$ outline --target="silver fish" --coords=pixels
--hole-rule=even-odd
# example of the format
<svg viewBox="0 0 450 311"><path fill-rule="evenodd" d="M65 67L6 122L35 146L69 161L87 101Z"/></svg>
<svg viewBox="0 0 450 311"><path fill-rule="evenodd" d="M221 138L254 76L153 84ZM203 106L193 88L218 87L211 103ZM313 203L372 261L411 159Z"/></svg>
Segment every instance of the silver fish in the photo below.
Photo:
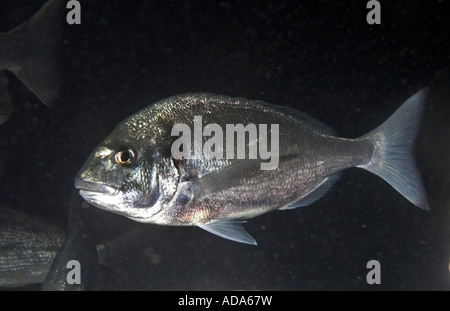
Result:
<svg viewBox="0 0 450 311"><path fill-rule="evenodd" d="M7 70L15 74L27 87L31 91L47 106L52 106L57 101L60 88L61 88L61 77L57 63L58 51L58 43L65 15L64 12L64 1L60 0L50 0L30 19L19 26L6 33L0 33L0 70Z"/></svg>
<svg viewBox="0 0 450 311"><path fill-rule="evenodd" d="M43 282L49 271L53 261L65 239L65 232L57 226L51 224L44 220L22 212L10 209L0 208L0 287L18 287L30 284Z"/></svg>
<svg viewBox="0 0 450 311"><path fill-rule="evenodd" d="M122 121L105 140L98 145L89 157L75 179L75 186L84 199L98 208L120 214L139 222L183 226L197 226L212 233L234 241L256 245L255 239L247 233L241 224L247 219L275 210L284 210L309 205L324 195L338 179L342 170L352 167L363 168L383 178L412 203L425 210L429 209L426 194L411 152L427 96L427 89L423 89L411 97L384 123L366 135L353 139L337 137L334 131L324 124L293 109L245 99L204 93L179 95L159 101ZM183 123L193 129L195 116L202 116L203 124L217 124L224 128L228 124L279 124L279 166L272 170L264 170L260 168L261 159L223 159L191 156L178 161L171 152L171 146L176 138L170 134L175 124Z"/></svg>

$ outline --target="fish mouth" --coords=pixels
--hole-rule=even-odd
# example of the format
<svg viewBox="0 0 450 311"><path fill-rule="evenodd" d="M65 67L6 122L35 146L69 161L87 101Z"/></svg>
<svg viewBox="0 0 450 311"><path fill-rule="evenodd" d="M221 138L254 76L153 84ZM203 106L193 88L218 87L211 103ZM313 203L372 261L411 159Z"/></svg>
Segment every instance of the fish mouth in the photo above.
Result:
<svg viewBox="0 0 450 311"><path fill-rule="evenodd" d="M94 206L103 210L110 211L116 213L121 214L121 210L123 203L123 196L120 188L110 186L93 182L84 181L80 177L76 177L74 184L75 188L79 190L80 196L90 204Z"/></svg>
<svg viewBox="0 0 450 311"><path fill-rule="evenodd" d="M105 185L92 182L88 182L81 179L82 178L76 177L75 180L74 185L76 189L79 189L80 195L84 196L97 195L115 195L120 191L117 188Z"/></svg>

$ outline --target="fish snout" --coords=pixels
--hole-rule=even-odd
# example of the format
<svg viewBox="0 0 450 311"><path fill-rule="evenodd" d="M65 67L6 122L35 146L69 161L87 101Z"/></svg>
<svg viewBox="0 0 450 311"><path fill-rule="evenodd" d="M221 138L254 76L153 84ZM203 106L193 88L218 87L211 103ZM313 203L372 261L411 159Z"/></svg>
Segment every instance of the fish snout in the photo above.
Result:
<svg viewBox="0 0 450 311"><path fill-rule="evenodd" d="M113 195L117 194L119 190L116 188L109 186L92 182L85 181L79 176L78 175L75 179L74 184L75 188L79 190L84 192L99 193Z"/></svg>

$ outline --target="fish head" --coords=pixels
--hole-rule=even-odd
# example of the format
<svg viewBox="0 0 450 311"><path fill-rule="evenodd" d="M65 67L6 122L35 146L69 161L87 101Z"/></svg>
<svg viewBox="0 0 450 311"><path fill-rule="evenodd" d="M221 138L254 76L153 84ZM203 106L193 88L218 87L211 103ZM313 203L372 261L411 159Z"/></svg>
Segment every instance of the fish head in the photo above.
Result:
<svg viewBox="0 0 450 311"><path fill-rule="evenodd" d="M99 144L89 156L75 178L75 188L79 189L80 195L89 203L101 209L119 214L140 222L153 222L152 218L160 211L175 192L178 180L178 171L170 159L162 157L155 145L155 141L147 131L144 136L142 132L130 131L132 120L126 120L120 124L116 128L104 141Z"/></svg>

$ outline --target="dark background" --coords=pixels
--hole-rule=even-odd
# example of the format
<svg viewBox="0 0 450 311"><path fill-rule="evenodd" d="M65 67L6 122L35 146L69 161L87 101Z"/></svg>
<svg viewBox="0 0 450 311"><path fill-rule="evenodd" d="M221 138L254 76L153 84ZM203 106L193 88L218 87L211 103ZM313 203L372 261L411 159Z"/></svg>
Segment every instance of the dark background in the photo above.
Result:
<svg viewBox="0 0 450 311"><path fill-rule="evenodd" d="M146 231L140 239L133 238L108 249L108 265L121 277L114 283L96 285L119 289L192 290L449 290L450 222L450 126L450 70L449 1L381 1L381 25L368 25L366 21L366 1L119 1L81 0L82 17L81 25L63 25L63 35L59 60L64 86L59 107L48 109L11 74L10 91L15 110L10 119L0 127L0 206L26 211L66 228L74 176L92 149L124 118L159 99L184 92L204 91L262 100L270 103L294 107L328 124L343 137L357 137L377 127L410 96L423 87L431 87L415 151L415 155L428 194L431 211L425 212L414 206L381 179L363 170L349 169L328 194L311 206L283 212L273 212L251 220L244 226L260 245L254 247L225 240L193 227L167 227L139 224L125 218L89 207L85 209L93 237L99 244L136 229ZM37 11L44 1L24 1L0 0L0 31L6 31L20 24ZM366 263L374 258L381 263L381 285L368 285Z"/></svg>

